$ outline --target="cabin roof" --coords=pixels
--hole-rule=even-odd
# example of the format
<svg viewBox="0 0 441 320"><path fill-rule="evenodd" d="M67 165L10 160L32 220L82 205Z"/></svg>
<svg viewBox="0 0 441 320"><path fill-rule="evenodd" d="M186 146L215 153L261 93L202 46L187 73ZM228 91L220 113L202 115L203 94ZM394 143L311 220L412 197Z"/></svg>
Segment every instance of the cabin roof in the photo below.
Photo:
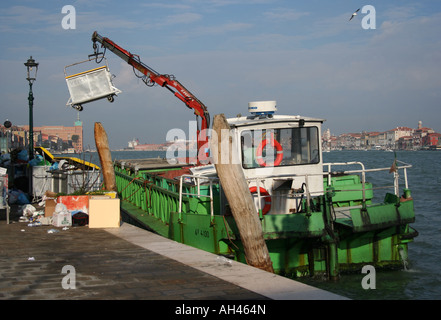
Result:
<svg viewBox="0 0 441 320"><path fill-rule="evenodd" d="M236 127L254 125L266 123L298 122L303 120L307 123L324 123L325 119L314 118L310 117L306 117L298 115L295 116L291 115L274 115L271 117L265 117L253 116L229 118L227 120L230 126Z"/></svg>

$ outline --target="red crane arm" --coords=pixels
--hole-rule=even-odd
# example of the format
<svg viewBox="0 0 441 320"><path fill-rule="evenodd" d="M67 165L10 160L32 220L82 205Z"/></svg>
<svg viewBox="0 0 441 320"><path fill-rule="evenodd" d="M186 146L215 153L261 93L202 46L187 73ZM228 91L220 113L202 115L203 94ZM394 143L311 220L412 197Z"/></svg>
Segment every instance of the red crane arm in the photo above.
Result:
<svg viewBox="0 0 441 320"><path fill-rule="evenodd" d="M101 36L95 31L91 37L95 47L97 41L106 49L110 50L134 68L139 71L147 77L147 81L145 81L147 85L152 85L155 83L170 90L178 99L185 103L188 108L193 109L196 116L201 118L201 124L200 129L197 130L198 153L200 152L202 147L207 144L208 140L206 128L207 130L210 125L210 118L206 106L189 91L178 81L173 78L169 75L162 75L157 72L143 63L138 56L133 54L119 46L108 38ZM202 135L200 130L204 130Z"/></svg>

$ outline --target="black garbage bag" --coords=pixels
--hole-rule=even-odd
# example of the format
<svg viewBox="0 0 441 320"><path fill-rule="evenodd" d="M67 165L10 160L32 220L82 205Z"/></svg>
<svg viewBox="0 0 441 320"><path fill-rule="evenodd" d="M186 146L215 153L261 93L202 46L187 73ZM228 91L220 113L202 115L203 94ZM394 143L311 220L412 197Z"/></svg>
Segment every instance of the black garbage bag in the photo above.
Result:
<svg viewBox="0 0 441 320"><path fill-rule="evenodd" d="M72 225L75 226L83 226L88 225L89 219L89 217L87 213L81 212L76 212L72 217Z"/></svg>

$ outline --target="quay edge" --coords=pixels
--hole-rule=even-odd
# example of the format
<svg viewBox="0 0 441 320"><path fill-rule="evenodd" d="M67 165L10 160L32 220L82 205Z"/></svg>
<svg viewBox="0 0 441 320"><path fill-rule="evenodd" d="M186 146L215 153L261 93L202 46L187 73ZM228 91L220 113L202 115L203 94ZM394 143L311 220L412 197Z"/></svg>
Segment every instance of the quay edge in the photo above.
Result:
<svg viewBox="0 0 441 320"><path fill-rule="evenodd" d="M218 256L209 252L185 245L156 234L126 223L119 228L106 229L106 231L139 246L169 258L238 286L256 293L272 300L349 300L348 298L284 277L274 274L234 261L229 261L225 263L219 261Z"/></svg>

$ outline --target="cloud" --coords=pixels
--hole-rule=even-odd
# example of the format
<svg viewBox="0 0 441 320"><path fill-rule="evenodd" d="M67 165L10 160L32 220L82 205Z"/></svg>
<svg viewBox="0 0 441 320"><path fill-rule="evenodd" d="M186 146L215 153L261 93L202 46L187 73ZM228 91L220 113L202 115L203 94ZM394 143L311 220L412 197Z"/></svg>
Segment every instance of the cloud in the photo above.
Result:
<svg viewBox="0 0 441 320"><path fill-rule="evenodd" d="M299 11L287 8L278 8L270 10L264 13L264 16L268 19L272 21L281 22L294 21L306 16L307 16L311 13L307 12L299 12Z"/></svg>
<svg viewBox="0 0 441 320"><path fill-rule="evenodd" d="M417 9L419 5L414 3L413 5L409 4L405 6L392 6L394 7L388 9L381 12L382 15L385 20L400 21L405 21L416 16Z"/></svg>
<svg viewBox="0 0 441 320"><path fill-rule="evenodd" d="M20 54L24 52L32 52L33 54L41 52L43 52L46 50L43 46L31 45L33 46L25 45L21 45L19 46L11 46L7 48L8 51L15 54L20 53Z"/></svg>
<svg viewBox="0 0 441 320"><path fill-rule="evenodd" d="M97 12L93 11L77 11L77 20L76 22L78 31L82 31L93 32L93 30L101 30L105 29L110 30L129 30L138 29L142 27L138 21L129 18L125 18L120 15L109 15L101 14Z"/></svg>
<svg viewBox="0 0 441 320"><path fill-rule="evenodd" d="M191 5L178 3L166 3L160 2L162 3L149 3L141 4L142 7L155 8L163 9L176 10L184 10L192 8Z"/></svg>
<svg viewBox="0 0 441 320"><path fill-rule="evenodd" d="M62 13L63 4L52 6L43 9L26 6L14 6L0 9L0 32L16 34L41 34L49 32L50 34L65 32L61 25L62 19L67 15ZM122 30L133 29L142 27L138 21L131 18L126 18L122 15L105 14L99 11L89 11L83 10L79 7L75 7L76 30L72 32L79 32L100 29L115 29Z"/></svg>
<svg viewBox="0 0 441 320"><path fill-rule="evenodd" d="M266 4L270 4L276 2L276 0L202 0L203 3L206 4L221 7L219 6L239 5L251 5Z"/></svg>
<svg viewBox="0 0 441 320"><path fill-rule="evenodd" d="M52 14L43 9L24 6L13 6L8 8L2 8L0 11L0 32L9 33L24 33L22 32L34 33L38 32L56 24L60 25L61 15L56 14Z"/></svg>
<svg viewBox="0 0 441 320"><path fill-rule="evenodd" d="M208 26L200 27L196 28L192 33L191 36L196 36L217 35L221 35L234 32L250 29L253 25L249 23L235 22L230 22L224 24L218 25L214 25L207 27Z"/></svg>
<svg viewBox="0 0 441 320"><path fill-rule="evenodd" d="M200 14L188 12L189 13L183 13L166 16L165 19L161 19L161 22L158 22L154 25L157 27L169 26L181 24L189 24L201 20L202 16Z"/></svg>

